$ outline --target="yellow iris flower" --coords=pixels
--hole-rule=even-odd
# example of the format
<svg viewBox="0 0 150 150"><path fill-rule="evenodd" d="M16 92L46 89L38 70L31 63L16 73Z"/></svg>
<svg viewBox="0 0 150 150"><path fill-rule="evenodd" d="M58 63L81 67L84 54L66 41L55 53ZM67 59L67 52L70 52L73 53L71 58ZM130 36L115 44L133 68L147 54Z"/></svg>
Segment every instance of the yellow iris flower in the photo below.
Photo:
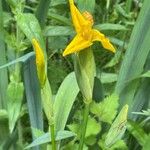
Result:
<svg viewBox="0 0 150 150"><path fill-rule="evenodd" d="M71 13L72 18L75 29L77 33L73 40L71 42L66 48L63 53L63 56L65 56L72 53L77 52L86 48L92 45L94 41L99 41L101 42L103 47L106 49L111 50L109 51L115 52L115 48L113 46L110 42L108 38L106 38L104 34L103 34L97 30L96 29L92 29L93 23L93 19L89 12L84 12L82 15L80 12L76 7L73 0L69 0L70 7Z"/></svg>
<svg viewBox="0 0 150 150"><path fill-rule="evenodd" d="M43 50L41 48L37 40L36 39L32 39L32 42L34 49L36 57L36 61L37 71L38 77L42 88L44 86L46 79L45 66L45 62Z"/></svg>

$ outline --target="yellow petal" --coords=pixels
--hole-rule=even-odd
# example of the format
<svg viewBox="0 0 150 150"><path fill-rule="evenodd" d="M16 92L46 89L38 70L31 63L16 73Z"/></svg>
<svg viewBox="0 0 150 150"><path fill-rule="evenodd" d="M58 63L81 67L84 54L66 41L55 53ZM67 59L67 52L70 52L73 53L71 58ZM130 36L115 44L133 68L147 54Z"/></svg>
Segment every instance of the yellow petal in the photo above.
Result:
<svg viewBox="0 0 150 150"><path fill-rule="evenodd" d="M105 37L105 35L101 33L97 30L93 29L92 32L92 41L99 41L103 44L102 45L104 48L109 50L113 52L116 52L114 46L110 43L109 39Z"/></svg>
<svg viewBox="0 0 150 150"><path fill-rule="evenodd" d="M74 1L73 0L69 0L71 13L72 18L73 22L73 24L77 33L78 33L82 31L82 27L83 27L87 26L88 28L89 24L89 21L84 18L84 17L76 7L74 4Z"/></svg>
<svg viewBox="0 0 150 150"><path fill-rule="evenodd" d="M92 46L92 42L88 41L84 39L83 38L81 35L76 35L74 38L64 51L63 54L63 56L65 56L72 53L77 52L90 46L91 44Z"/></svg>
<svg viewBox="0 0 150 150"><path fill-rule="evenodd" d="M45 69L45 63L43 51L40 46L37 40L36 39L32 39L32 43L35 51L36 58L36 62L38 77L41 85L43 88L43 86L45 83L46 78Z"/></svg>

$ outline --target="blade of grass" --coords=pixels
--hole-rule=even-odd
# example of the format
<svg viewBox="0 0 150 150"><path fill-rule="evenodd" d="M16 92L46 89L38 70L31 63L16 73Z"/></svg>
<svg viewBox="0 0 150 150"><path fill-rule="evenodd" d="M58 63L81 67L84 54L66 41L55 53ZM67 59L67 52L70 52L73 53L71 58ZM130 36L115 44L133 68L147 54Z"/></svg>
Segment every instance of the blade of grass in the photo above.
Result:
<svg viewBox="0 0 150 150"><path fill-rule="evenodd" d="M119 74L118 79L115 90L120 96L120 103L121 103L120 107L121 107L125 104L129 104L129 114L131 115L132 108L134 107L133 101L137 88L139 84L139 80L132 81L131 83L128 83L128 81L136 77L141 76L139 75L143 72L145 63L148 56L148 54L150 50L149 44L150 38L150 9L149 0L145 0L143 4L143 6L140 13L133 30L129 44L128 48L125 55Z"/></svg>
<svg viewBox="0 0 150 150"><path fill-rule="evenodd" d="M6 92L8 84L8 78L7 69L5 69L0 71L0 109L6 109L7 105ZM2 0L0 0L0 65L2 65L6 63L6 53L4 40L3 25L3 13L2 4ZM7 127L6 122L0 122L0 145L3 142L8 135L8 125Z"/></svg>
<svg viewBox="0 0 150 150"><path fill-rule="evenodd" d="M51 142L51 138L50 133L44 133L44 134L40 136L36 139L29 145L24 149L28 149L35 146L43 144L50 142ZM63 140L63 139L67 139L67 138L75 136L75 133L71 132L72 131L63 130L58 132L57 131L56 140L56 141Z"/></svg>
<svg viewBox="0 0 150 150"><path fill-rule="evenodd" d="M133 102L133 106L134 106L132 110L133 112L137 112L143 109L145 109L149 108L148 105L150 104L148 104L150 101L150 85L149 87L150 83L150 78L145 78L143 79L142 79L139 87L138 88L137 93L135 97ZM145 66L144 72L148 72L146 71L150 70L150 52ZM133 119L135 119L139 116L133 114L131 115Z"/></svg>
<svg viewBox="0 0 150 150"><path fill-rule="evenodd" d="M61 15L56 14L52 13L49 13L48 16L48 18L57 20L59 22L65 25L71 26L72 24L69 19Z"/></svg>
<svg viewBox="0 0 150 150"><path fill-rule="evenodd" d="M40 1L36 11L36 16L40 24L40 25L42 29L45 25L45 22L46 20L49 7L50 1L52 0L43 0L45 1L41 0Z"/></svg>
<svg viewBox="0 0 150 150"><path fill-rule="evenodd" d="M27 106L29 111L29 115L30 119L31 127L36 128L42 130L43 130L43 123L42 108L41 101L40 88L37 76L36 68L35 63L35 56L32 56L24 63L23 67L24 77L24 81L25 89L27 100ZM32 134L34 140L35 138L34 131L32 129Z"/></svg>
<svg viewBox="0 0 150 150"><path fill-rule="evenodd" d="M7 103L6 96L6 91L8 83L8 80L7 69L5 69L1 71L0 74L0 108L6 108ZM6 56L5 45L4 40L3 25L3 14L2 5L2 1L0 0L0 66L6 63Z"/></svg>
<svg viewBox="0 0 150 150"><path fill-rule="evenodd" d="M126 12L129 13L131 9L132 4L132 0L126 0Z"/></svg>
<svg viewBox="0 0 150 150"><path fill-rule="evenodd" d="M41 29L38 21L34 15L30 13L20 13L15 16L15 17L18 25L22 31L31 42L33 38L37 39L41 46L44 51L45 49L45 45L44 40L43 38Z"/></svg>
<svg viewBox="0 0 150 150"><path fill-rule="evenodd" d="M31 53L28 53L16 59L1 66L0 65L0 69L4 69L4 68L8 67L17 63L23 63L27 61L30 57L35 56L35 53L33 52L29 52Z"/></svg>
<svg viewBox="0 0 150 150"><path fill-rule="evenodd" d="M57 92L54 104L54 119L56 120L54 120L56 127L56 131L63 130L66 124L69 114L70 111L77 95L79 91L79 90L75 76L74 72L73 72L69 74L64 80L59 88L58 92Z"/></svg>

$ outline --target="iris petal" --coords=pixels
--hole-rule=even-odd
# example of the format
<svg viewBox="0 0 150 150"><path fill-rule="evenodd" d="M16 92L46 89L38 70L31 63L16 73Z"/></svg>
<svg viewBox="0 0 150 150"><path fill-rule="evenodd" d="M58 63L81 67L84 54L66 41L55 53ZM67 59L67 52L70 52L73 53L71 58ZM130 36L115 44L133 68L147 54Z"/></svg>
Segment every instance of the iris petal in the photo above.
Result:
<svg viewBox="0 0 150 150"><path fill-rule="evenodd" d="M92 30L92 41L100 41L101 42L103 47L106 49L111 50L109 51L115 52L115 48L113 46L110 42L108 38L104 37L106 36L97 30L93 29Z"/></svg>
<svg viewBox="0 0 150 150"><path fill-rule="evenodd" d="M69 0L70 5L71 15L73 23L74 26L77 33L81 32L82 31L82 27L85 26L89 26L89 21L85 19L78 9L76 7L74 4L73 0Z"/></svg>
<svg viewBox="0 0 150 150"><path fill-rule="evenodd" d="M92 42L85 40L82 36L77 34L71 42L64 51L63 54L63 56L65 56L72 53L77 52L90 46L91 44L92 46Z"/></svg>

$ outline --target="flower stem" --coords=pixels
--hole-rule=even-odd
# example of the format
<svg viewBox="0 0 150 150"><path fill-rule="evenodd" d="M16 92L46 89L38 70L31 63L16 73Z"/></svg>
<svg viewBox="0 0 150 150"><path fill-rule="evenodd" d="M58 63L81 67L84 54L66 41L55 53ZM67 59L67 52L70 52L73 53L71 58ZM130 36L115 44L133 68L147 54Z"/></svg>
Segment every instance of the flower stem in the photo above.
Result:
<svg viewBox="0 0 150 150"><path fill-rule="evenodd" d="M86 130L88 119L89 112L90 104L85 104L84 112L83 119L82 129L81 134L79 146L78 150L82 150L83 148L84 142L86 131Z"/></svg>
<svg viewBox="0 0 150 150"><path fill-rule="evenodd" d="M50 130L51 140L52 146L52 150L56 150L56 146L55 137L54 124L51 124L50 126Z"/></svg>

